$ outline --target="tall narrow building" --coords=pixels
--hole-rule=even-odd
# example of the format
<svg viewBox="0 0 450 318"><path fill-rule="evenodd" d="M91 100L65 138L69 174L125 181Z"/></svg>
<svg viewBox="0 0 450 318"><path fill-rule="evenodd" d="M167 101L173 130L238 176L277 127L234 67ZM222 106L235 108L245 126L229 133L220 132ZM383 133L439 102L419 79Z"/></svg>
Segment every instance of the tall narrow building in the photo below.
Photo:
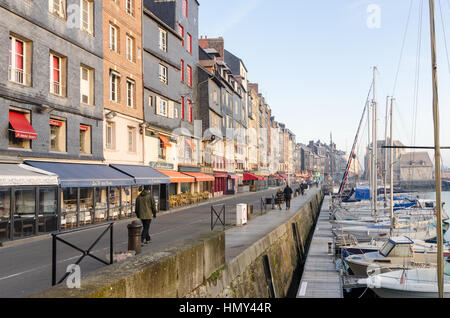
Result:
<svg viewBox="0 0 450 318"><path fill-rule="evenodd" d="M105 158L108 163L125 164L144 164L144 158L143 104L142 63L142 11L141 0L117 0L115 1L102 1L103 15L103 29L104 39L103 43L104 61L103 74L104 96L104 150Z"/></svg>

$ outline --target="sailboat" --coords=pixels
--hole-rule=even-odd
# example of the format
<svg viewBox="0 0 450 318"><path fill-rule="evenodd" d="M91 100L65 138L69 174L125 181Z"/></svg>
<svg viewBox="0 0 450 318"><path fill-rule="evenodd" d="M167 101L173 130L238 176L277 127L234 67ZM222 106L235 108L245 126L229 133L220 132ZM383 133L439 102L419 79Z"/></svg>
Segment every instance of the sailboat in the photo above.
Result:
<svg viewBox="0 0 450 318"><path fill-rule="evenodd" d="M429 0L430 18L430 30L433 84L433 114L435 150L435 166L437 217L437 252L436 256L437 270L433 268L421 268L406 270L398 270L390 272L373 275L364 280L360 280L360 283L364 283L376 293L379 297L409 297L407 298L419 297L424 298L429 297L450 298L450 264L444 263L442 222L441 185L440 162L441 158L440 151L439 118L438 88L437 81L437 64L435 35L434 0Z"/></svg>

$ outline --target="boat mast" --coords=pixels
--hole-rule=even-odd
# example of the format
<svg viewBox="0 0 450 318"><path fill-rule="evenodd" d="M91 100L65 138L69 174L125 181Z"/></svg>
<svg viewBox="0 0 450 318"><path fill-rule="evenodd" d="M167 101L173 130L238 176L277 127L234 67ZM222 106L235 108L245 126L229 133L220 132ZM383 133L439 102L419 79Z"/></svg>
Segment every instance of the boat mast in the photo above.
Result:
<svg viewBox="0 0 450 318"><path fill-rule="evenodd" d="M377 217L377 160L377 129L376 131L377 126L376 122L377 118L377 113L376 90L376 73L377 69L375 66L373 69L373 93L372 108L373 106L372 115L372 175L373 179L372 183L373 191L373 213L376 220Z"/></svg>
<svg viewBox="0 0 450 318"><path fill-rule="evenodd" d="M387 205L387 150L388 149L384 148L384 166L383 164L384 176L384 206L386 209ZM387 138L388 122L388 112L389 96L387 96L386 99L386 106L385 125L385 141L384 145L386 146L388 137Z"/></svg>
<svg viewBox="0 0 450 318"><path fill-rule="evenodd" d="M389 164L390 182L390 218L391 222L390 231L390 237L394 236L394 229L395 225L394 214L394 202L393 198L394 194L393 187L393 168L394 164L393 149L393 109L395 100L392 96L391 100L390 115L390 160Z"/></svg>
<svg viewBox="0 0 450 318"><path fill-rule="evenodd" d="M434 148L435 156L435 176L436 198L436 215L437 247L437 274L439 298L444 298L444 277L443 275L444 271L443 267L444 263L443 250L442 217L441 190L441 184L440 163L441 159L440 148L440 138L439 107L438 90L437 67L436 44L434 0L429 0L430 18L430 31L431 47L432 69L433 95L433 112L434 132L435 150Z"/></svg>

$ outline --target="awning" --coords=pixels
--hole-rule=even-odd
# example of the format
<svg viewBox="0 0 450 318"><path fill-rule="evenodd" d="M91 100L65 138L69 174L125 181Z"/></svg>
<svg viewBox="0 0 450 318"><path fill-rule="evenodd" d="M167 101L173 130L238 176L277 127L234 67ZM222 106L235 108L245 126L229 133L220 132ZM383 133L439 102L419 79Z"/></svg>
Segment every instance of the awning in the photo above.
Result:
<svg viewBox="0 0 450 318"><path fill-rule="evenodd" d="M189 176L195 177L196 181L199 182L204 182L213 181L215 180L214 176L213 176L206 174L198 172L185 172L183 173Z"/></svg>
<svg viewBox="0 0 450 318"><path fill-rule="evenodd" d="M186 174L175 171L165 170L158 170L158 171L167 176L170 177L170 183L193 183L195 182L195 178L187 175Z"/></svg>
<svg viewBox="0 0 450 318"><path fill-rule="evenodd" d="M268 177L273 178L275 178L281 180L282 180L284 179L277 175L271 175Z"/></svg>
<svg viewBox="0 0 450 318"><path fill-rule="evenodd" d="M250 173L245 172L243 176L243 181L253 181L260 180L260 177Z"/></svg>
<svg viewBox="0 0 450 318"><path fill-rule="evenodd" d="M148 166L121 165L109 165L113 168L134 178L136 184L141 185L170 184L170 178L162 173Z"/></svg>
<svg viewBox="0 0 450 318"><path fill-rule="evenodd" d="M239 179L239 176L237 175L228 173L228 177L232 179L236 179L235 180Z"/></svg>
<svg viewBox="0 0 450 318"><path fill-rule="evenodd" d="M286 179L288 179L288 175L284 174L279 174L281 178Z"/></svg>
<svg viewBox="0 0 450 318"><path fill-rule="evenodd" d="M131 177L107 165L95 164L62 163L30 161L26 161L26 164L36 168L51 172L59 176L61 188L78 187L96 187L119 186L126 186L135 185L134 179Z"/></svg>
<svg viewBox="0 0 450 318"><path fill-rule="evenodd" d="M17 138L26 139L36 140L37 138L37 134L33 128L28 120L23 113L21 113L13 111L9 111L9 122L13 128L15 133L15 137Z"/></svg>
<svg viewBox="0 0 450 318"><path fill-rule="evenodd" d="M215 172L214 175L215 178L228 178L228 174L225 172Z"/></svg>
<svg viewBox="0 0 450 318"><path fill-rule="evenodd" d="M1 163L0 166L0 186L58 186L58 176L54 174L29 166L22 164L6 164Z"/></svg>
<svg viewBox="0 0 450 318"><path fill-rule="evenodd" d="M193 152L195 149L194 145L191 139L185 139L186 142L190 147Z"/></svg>
<svg viewBox="0 0 450 318"><path fill-rule="evenodd" d="M167 137L160 135L159 134L159 138L163 143L165 148L166 147L172 147L172 144L170 142Z"/></svg>

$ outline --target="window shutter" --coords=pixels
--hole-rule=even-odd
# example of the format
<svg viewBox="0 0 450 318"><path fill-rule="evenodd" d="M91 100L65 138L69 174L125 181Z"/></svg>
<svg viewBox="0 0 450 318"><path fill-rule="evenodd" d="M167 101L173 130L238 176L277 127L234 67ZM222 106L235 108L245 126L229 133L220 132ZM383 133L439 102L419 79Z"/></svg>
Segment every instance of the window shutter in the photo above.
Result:
<svg viewBox="0 0 450 318"><path fill-rule="evenodd" d="M168 101L168 118L174 118L174 105L173 101Z"/></svg>
<svg viewBox="0 0 450 318"><path fill-rule="evenodd" d="M157 115L161 115L160 110L160 97L158 96L156 96L156 100L155 107L156 113Z"/></svg>

